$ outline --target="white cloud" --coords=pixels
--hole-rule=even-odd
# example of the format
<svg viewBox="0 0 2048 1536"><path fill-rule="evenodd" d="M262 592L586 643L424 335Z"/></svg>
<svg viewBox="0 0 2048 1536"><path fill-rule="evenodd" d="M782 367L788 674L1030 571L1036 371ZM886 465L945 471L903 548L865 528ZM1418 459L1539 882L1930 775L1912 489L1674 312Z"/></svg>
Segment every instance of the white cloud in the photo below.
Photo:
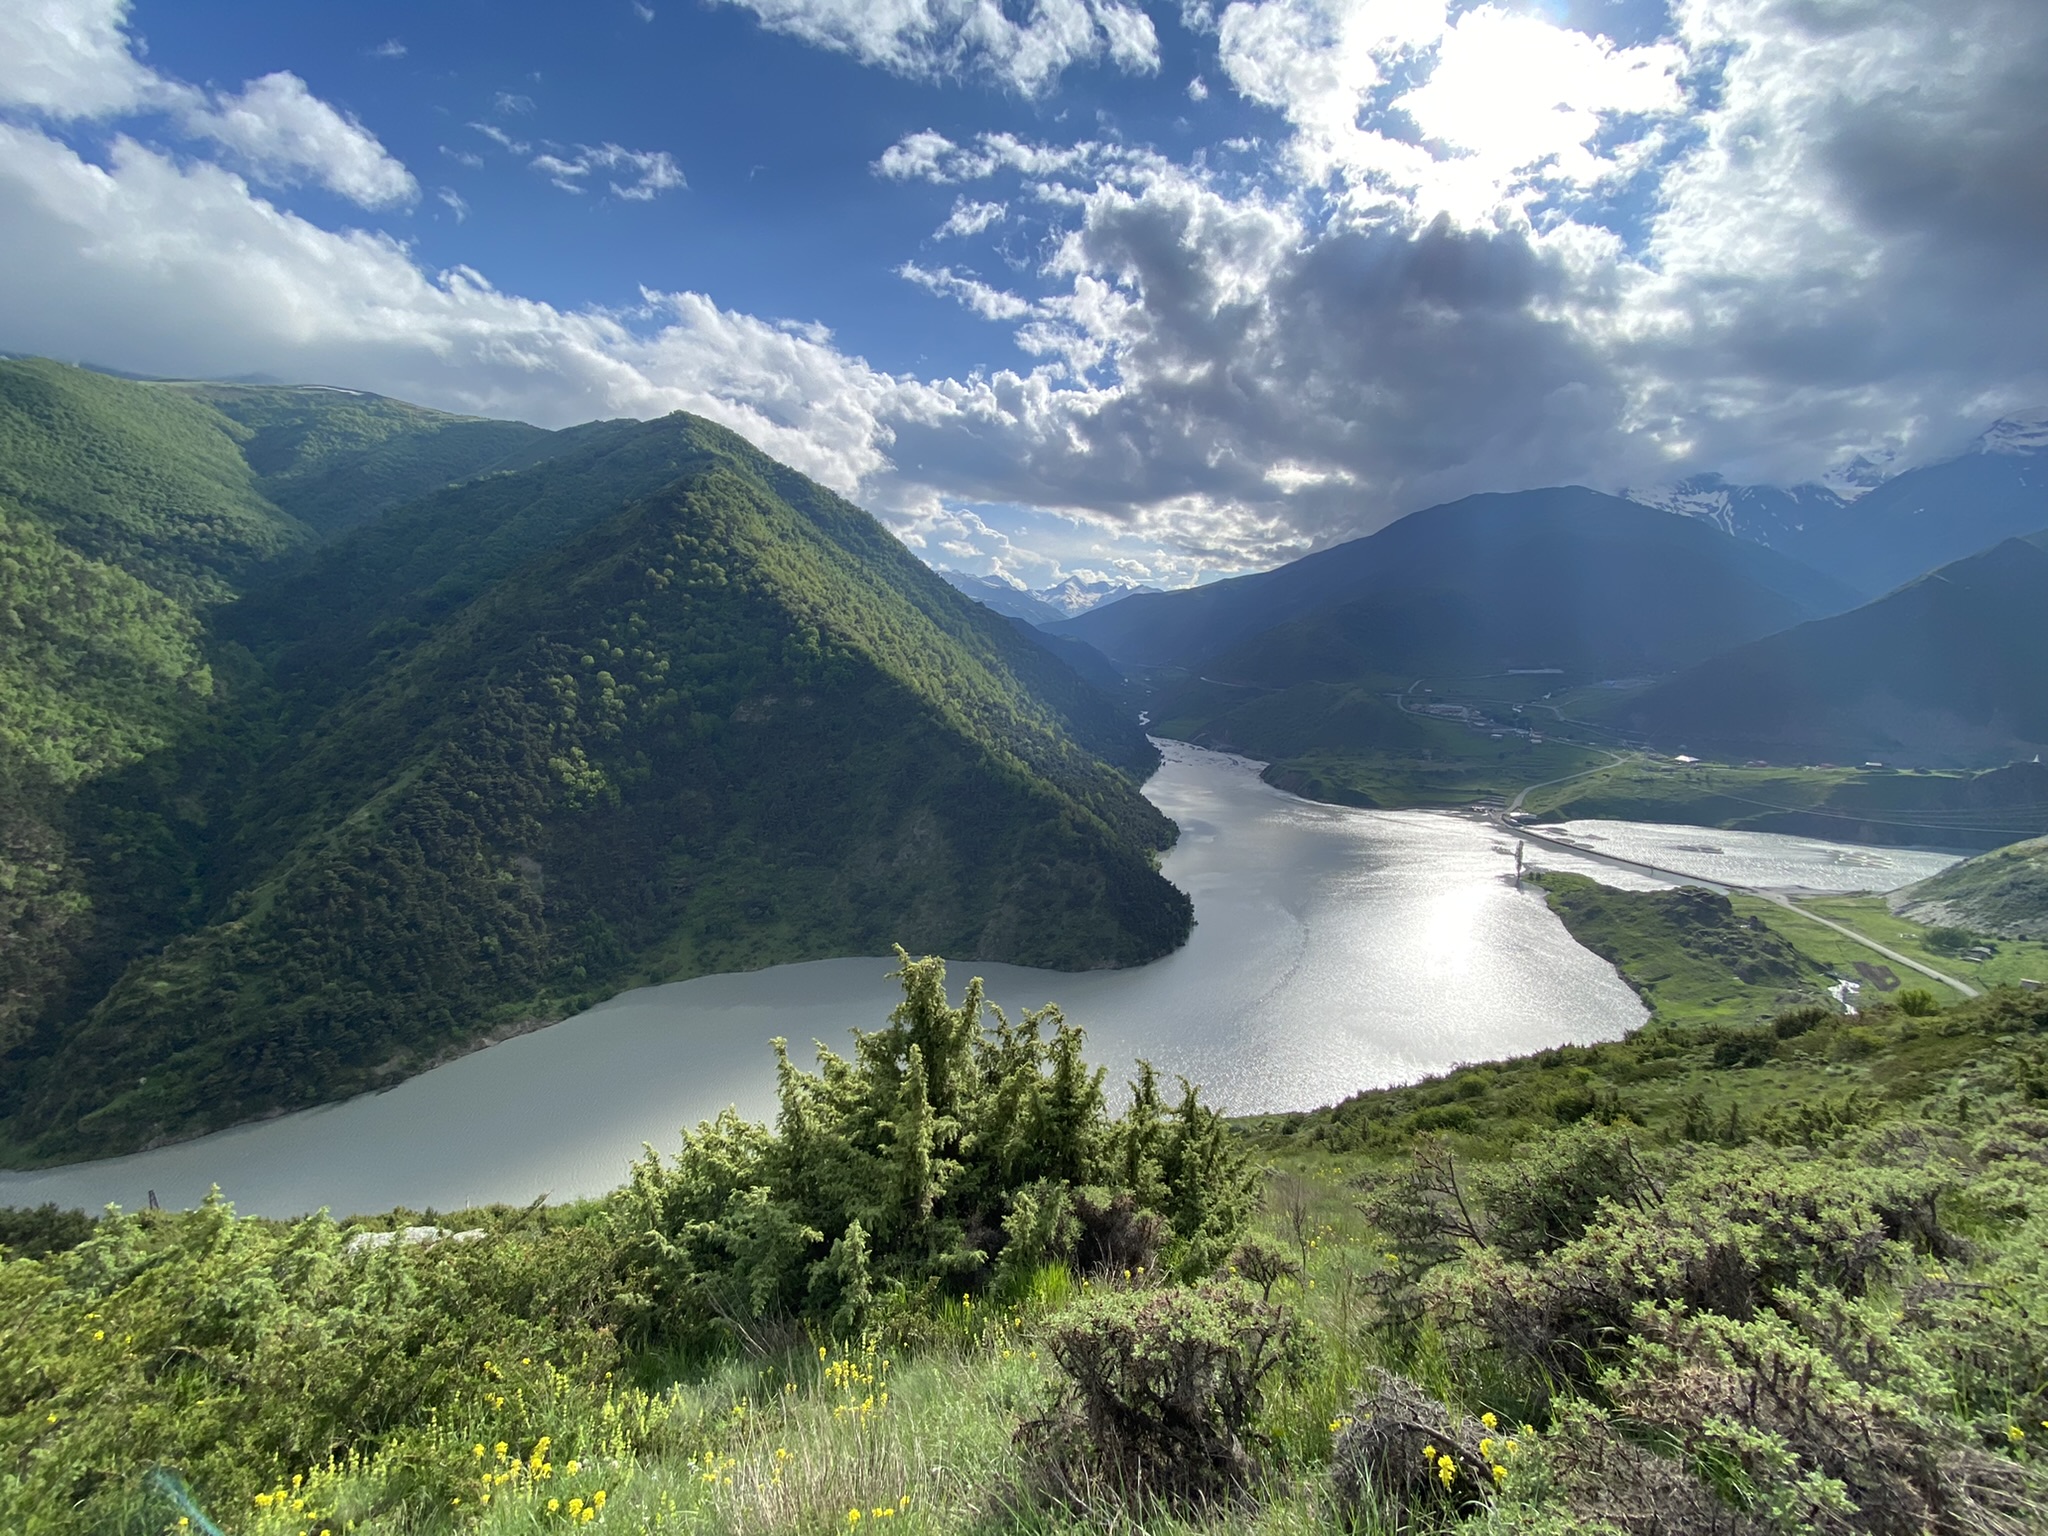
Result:
<svg viewBox="0 0 2048 1536"><path fill-rule="evenodd" d="M611 143L596 146L576 146L573 156L544 153L530 161L531 167L547 176L554 186L573 193L585 192L593 172L613 172L607 179L612 194L630 201L650 201L663 191L686 187L686 180L670 154L664 151L632 151Z"/></svg>
<svg viewBox="0 0 2048 1536"><path fill-rule="evenodd" d="M314 96L297 75L279 71L247 83L240 93L208 92L162 76L143 65L127 32L127 0L14 0L0 7L0 105L62 119L103 119L143 113L167 113L186 136L218 143L255 177L280 187L312 181L367 208L411 204L420 190L410 174L361 123Z"/></svg>
<svg viewBox="0 0 2048 1536"><path fill-rule="evenodd" d="M1210 93L1209 87L1201 76L1198 75L1190 79L1186 87L1186 93L1190 100L1197 102L1207 101Z"/></svg>
<svg viewBox="0 0 2048 1536"><path fill-rule="evenodd" d="M11 0L0 8L0 105L31 110L59 118L99 117L152 105L164 96L164 83L132 55L124 30L128 7L127 0Z"/></svg>
<svg viewBox="0 0 2048 1536"><path fill-rule="evenodd" d="M958 153L958 146L937 131L923 130L909 134L891 146L874 162L873 169L878 175L897 180L943 180L940 168L948 159Z"/></svg>
<svg viewBox="0 0 2048 1536"><path fill-rule="evenodd" d="M652 5L646 3L642 0L632 0L632 9L637 18L643 22L652 22L657 15Z"/></svg>
<svg viewBox="0 0 2048 1536"><path fill-rule="evenodd" d="M1037 0L1025 21L1011 20L998 0L724 0L752 11L765 26L816 46L847 53L864 64L923 79L984 73L1026 96L1042 94L1067 68L1105 58L1125 72L1155 72L1159 62L1157 34L1143 8L1126 0Z"/></svg>
<svg viewBox="0 0 2048 1536"><path fill-rule="evenodd" d="M214 140L233 152L259 179L280 186L311 180L367 208L408 204L417 198L419 189L412 175L358 122L315 97L295 74L279 71L249 83L238 96L220 95L204 106L195 103L181 115L182 126L190 136Z"/></svg>
<svg viewBox="0 0 2048 1536"><path fill-rule="evenodd" d="M371 49L370 53L372 57L388 59L400 59L407 56L408 48L402 41L394 37Z"/></svg>
<svg viewBox="0 0 2048 1536"><path fill-rule="evenodd" d="M256 196L240 178L212 164L183 162L121 136L104 167L88 162L54 137L0 123L0 270L0 334L21 349L171 374L221 377L263 373L373 390L459 409L558 424L599 417L692 410L729 424L781 459L846 492L885 469L883 407L910 387L837 352L821 329L800 333L725 310L698 294L647 292L633 312L569 311L501 292L464 267L436 274L421 269L403 245L379 234L327 231Z"/></svg>
<svg viewBox="0 0 2048 1536"><path fill-rule="evenodd" d="M509 152L516 155L526 155L531 147L529 143L515 138L497 125L481 121L471 121L468 126Z"/></svg>
<svg viewBox="0 0 2048 1536"><path fill-rule="evenodd" d="M1631 170L1661 143L1656 125L1685 106L1679 82L1687 56L1670 42L1629 48L1532 16L1485 3L1453 16L1446 0L1238 0L1220 18L1219 53L1225 72L1242 95L1281 111L1296 130L1289 152L1299 173L1310 182L1338 181L1358 209L1380 213L1391 205L1426 218L1443 211L1468 224L1528 206L1561 189L1586 189Z"/></svg>
<svg viewBox="0 0 2048 1536"><path fill-rule="evenodd" d="M458 223L465 221L468 213L468 203L455 190L445 187L437 189L436 198L449 208Z"/></svg>
<svg viewBox="0 0 2048 1536"><path fill-rule="evenodd" d="M1005 204L1000 202L975 202L957 197L947 220L934 232L934 239L963 238L980 234L1006 217L1007 209Z"/></svg>
<svg viewBox="0 0 2048 1536"><path fill-rule="evenodd" d="M493 110L502 115L529 115L535 110L535 103L532 98L524 95L505 91L498 91L494 98Z"/></svg>
<svg viewBox="0 0 2048 1536"><path fill-rule="evenodd" d="M1077 171L1129 164L1166 164L1155 154L1089 141L1063 147L1033 143L1003 131L979 134L972 148L961 146L934 130L912 132L884 151L871 168L877 175L894 180L922 180L941 185L982 179L1006 172L1040 180Z"/></svg>
<svg viewBox="0 0 2048 1536"><path fill-rule="evenodd" d="M981 318L999 321L1017 320L1034 313L1034 305L1016 295L999 290L973 277L954 273L951 268L926 269L915 263L906 262L898 268L898 275L936 294L954 298Z"/></svg>

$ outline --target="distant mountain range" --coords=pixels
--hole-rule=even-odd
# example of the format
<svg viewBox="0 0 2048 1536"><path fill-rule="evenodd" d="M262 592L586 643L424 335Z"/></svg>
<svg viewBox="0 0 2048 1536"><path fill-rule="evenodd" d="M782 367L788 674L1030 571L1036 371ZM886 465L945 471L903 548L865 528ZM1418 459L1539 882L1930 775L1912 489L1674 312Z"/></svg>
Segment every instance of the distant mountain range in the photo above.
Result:
<svg viewBox="0 0 2048 1536"><path fill-rule="evenodd" d="M1370 535L1265 572L1174 592L1135 595L1056 626L1128 666L1180 668L1229 683L1275 687L1358 678L1473 675L1519 668L1557 668L1572 676L1637 676L1666 672L1781 628L1854 605L1855 591L1767 547L1730 537L1702 520L1649 515L1638 505L1584 488L1567 487L1467 499L1414 514Z"/></svg>
<svg viewBox="0 0 2048 1536"><path fill-rule="evenodd" d="M1612 717L1612 726L1677 751L1778 761L1899 761L1926 766L1993 766L2048 742L2048 647L2038 614L2048 611L2035 532L2048 524L2048 417L1998 422L1965 454L1860 486L1742 487L1709 477L1623 499L1573 487L1479 496L1415 513L1373 534L1261 573L1168 593L1137 594L1048 627L1167 682L1155 704L1174 731L1279 758L1323 751L1394 754L1429 751L1425 732L1386 699L1419 678L1460 683L1542 668L1563 686L1602 679L1669 679Z"/></svg>
<svg viewBox="0 0 2048 1536"><path fill-rule="evenodd" d="M1777 549L1845 583L1867 597L1877 597L1937 567L2048 526L2048 414L2031 414L1994 422L1964 454L1877 480L1873 485L1769 487L1733 485L1712 474L1661 489L1626 493L1642 504L1710 521L1733 535Z"/></svg>
<svg viewBox="0 0 2048 1536"><path fill-rule="evenodd" d="M1616 717L1622 725L1671 750L1779 762L1882 762L1934 767L1979 767L2048 748L2048 533L2029 540L2012 539L1938 569L1870 604L1749 643L1687 670L1628 703Z"/></svg>
<svg viewBox="0 0 2048 1536"><path fill-rule="evenodd" d="M890 946L1072 969L1133 963L1171 951L1188 933L1190 904L1154 867L1174 828L1137 791L1158 757L1127 714L1060 659L1078 648L1018 626L949 588L869 516L711 423L685 415L546 430L445 415L346 391L131 382L32 360L0 367L0 1159L115 1152L392 1082L448 1053L647 981Z"/></svg>
<svg viewBox="0 0 2048 1536"><path fill-rule="evenodd" d="M961 592L1006 615L1041 625L1055 624L1083 612L1118 601L1133 594L1159 590L1142 584L1108 579L1088 579L1070 576L1051 586L1033 591L1000 577L976 575L937 567L939 575Z"/></svg>

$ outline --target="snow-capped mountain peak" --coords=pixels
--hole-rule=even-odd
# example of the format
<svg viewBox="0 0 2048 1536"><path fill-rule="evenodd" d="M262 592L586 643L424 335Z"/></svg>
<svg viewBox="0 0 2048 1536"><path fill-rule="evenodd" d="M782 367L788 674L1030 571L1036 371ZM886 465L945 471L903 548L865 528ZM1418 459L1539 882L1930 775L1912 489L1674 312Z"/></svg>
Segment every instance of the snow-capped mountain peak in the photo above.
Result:
<svg viewBox="0 0 2048 1536"><path fill-rule="evenodd" d="M1040 590L1034 594L1039 600L1059 609L1069 617L1144 590L1157 590L1129 580L1071 575L1060 582Z"/></svg>
<svg viewBox="0 0 2048 1536"><path fill-rule="evenodd" d="M2048 450L2048 410L2016 414L1993 423L1977 440L1974 446L1976 452L2004 454L2026 454Z"/></svg>
<svg viewBox="0 0 2048 1536"><path fill-rule="evenodd" d="M1844 503L1849 503L1893 477L1895 454L1887 451L1876 454L1862 453L1823 474L1818 483Z"/></svg>

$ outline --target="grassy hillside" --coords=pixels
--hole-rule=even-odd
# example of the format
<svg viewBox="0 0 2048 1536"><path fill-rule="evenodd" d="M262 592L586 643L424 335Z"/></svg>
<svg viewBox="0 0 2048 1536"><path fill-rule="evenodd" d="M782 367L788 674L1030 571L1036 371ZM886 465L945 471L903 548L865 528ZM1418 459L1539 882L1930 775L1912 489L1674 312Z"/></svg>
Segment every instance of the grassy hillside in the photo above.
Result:
<svg viewBox="0 0 2048 1536"><path fill-rule="evenodd" d="M1967 861L1893 895L1891 906L1901 916L1929 925L1954 926L2001 938L2048 941L2048 838L2039 838L2010 845Z"/></svg>
<svg viewBox="0 0 2048 1536"><path fill-rule="evenodd" d="M1771 904L1751 899L1740 901L1696 887L1650 892L1620 892L1582 876L1549 872L1533 877L1576 940L1615 967L1657 1017L1688 1022L1758 1023L1789 1007L1820 1002L1836 977L1831 967L1800 946L1801 933L1789 938L1780 930L1786 919Z"/></svg>
<svg viewBox="0 0 2048 1536"><path fill-rule="evenodd" d="M2039 644L2039 614L2048 608L2048 550L2017 538L1941 569L1869 605L1748 644L1696 667L1629 702L1616 721L1662 747L1704 755L1800 762L1872 760L1917 767L1984 767L2032 756L2048 744L2048 649Z"/></svg>
<svg viewBox="0 0 2048 1536"><path fill-rule="evenodd" d="M577 446L530 470L492 474L400 509L257 585L220 634L261 669L233 714L150 783L106 791L108 807L163 834L137 865L170 887L196 838L201 910L155 952L140 951L84 1010L45 1019L8 1100L7 1135L38 1158L128 1147L387 1083L497 1029L556 1016L643 981L885 948L897 938L965 955L1068 968L1126 964L1170 951L1187 933L1188 903L1152 867L1173 829L1135 790L1154 754L1112 705L1006 621L953 592L870 518L706 422L680 417L583 433ZM198 759L218 763L190 813L170 788Z"/></svg>

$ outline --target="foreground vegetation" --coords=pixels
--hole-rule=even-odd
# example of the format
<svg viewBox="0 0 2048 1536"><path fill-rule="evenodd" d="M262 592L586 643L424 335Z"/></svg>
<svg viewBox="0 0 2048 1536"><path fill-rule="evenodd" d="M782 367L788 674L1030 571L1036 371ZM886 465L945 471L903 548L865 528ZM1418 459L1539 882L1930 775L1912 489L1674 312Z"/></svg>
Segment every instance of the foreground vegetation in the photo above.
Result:
<svg viewBox="0 0 2048 1536"><path fill-rule="evenodd" d="M0 1217L0 1527L27 1532L407 1533L535 1533L573 1527L713 1532L1014 1531L2014 1533L2045 1528L2034 1446L2048 1437L2048 1352L2038 1310L2048 1255L2048 998L2010 990L1959 1007L1879 1005L1853 1020L1797 1005L1762 1023L1653 1023L1629 1040L1489 1066L1227 1131L1189 1089L1165 1096L1143 1068L1114 1119L1076 1031L1052 1013L1012 1021L947 997L937 962L905 963L905 1002L887 1025L811 1074L784 1060L775 1130L721 1118L640 1163L615 1195L579 1206L280 1223L237 1218L224 1207L87 1219L50 1211Z"/></svg>

